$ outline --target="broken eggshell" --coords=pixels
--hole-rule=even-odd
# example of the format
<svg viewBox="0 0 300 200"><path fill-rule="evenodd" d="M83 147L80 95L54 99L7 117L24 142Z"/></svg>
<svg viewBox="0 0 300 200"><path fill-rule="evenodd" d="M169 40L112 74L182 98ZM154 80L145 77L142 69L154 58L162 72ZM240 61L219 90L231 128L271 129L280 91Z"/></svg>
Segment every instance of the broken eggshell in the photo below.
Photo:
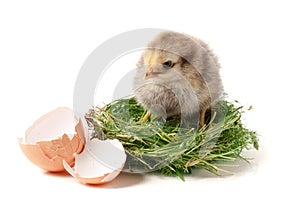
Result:
<svg viewBox="0 0 300 200"><path fill-rule="evenodd" d="M47 171L54 172L64 171L63 160L73 167L75 161L74 154L82 152L84 145L87 132L84 126L84 121L81 119L77 120L72 110L65 107L60 107L44 115L34 122L32 126L27 129L24 138L19 138L19 144L23 152L30 161L41 168Z"/></svg>
<svg viewBox="0 0 300 200"><path fill-rule="evenodd" d="M101 184L106 183L111 181L118 176L122 169L124 165L126 160L126 156L125 151L122 145L119 140L115 139L111 140L101 140L95 139L87 141L84 149L82 153L75 155L75 164L73 168L68 162L64 161L63 163L65 168L73 177L77 178L80 182L88 184Z"/></svg>

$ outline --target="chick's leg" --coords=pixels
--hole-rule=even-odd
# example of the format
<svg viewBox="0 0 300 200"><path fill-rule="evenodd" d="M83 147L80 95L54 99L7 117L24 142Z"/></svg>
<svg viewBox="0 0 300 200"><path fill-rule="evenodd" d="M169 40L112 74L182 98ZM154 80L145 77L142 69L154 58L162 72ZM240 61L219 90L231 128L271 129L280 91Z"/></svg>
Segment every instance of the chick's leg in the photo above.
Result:
<svg viewBox="0 0 300 200"><path fill-rule="evenodd" d="M199 121L200 126L203 127L205 124L205 116L206 110L204 109L202 110L200 110L200 114Z"/></svg>
<svg viewBox="0 0 300 200"><path fill-rule="evenodd" d="M150 113L148 110L147 113L136 123L141 124L145 122L149 119L150 119L151 114Z"/></svg>

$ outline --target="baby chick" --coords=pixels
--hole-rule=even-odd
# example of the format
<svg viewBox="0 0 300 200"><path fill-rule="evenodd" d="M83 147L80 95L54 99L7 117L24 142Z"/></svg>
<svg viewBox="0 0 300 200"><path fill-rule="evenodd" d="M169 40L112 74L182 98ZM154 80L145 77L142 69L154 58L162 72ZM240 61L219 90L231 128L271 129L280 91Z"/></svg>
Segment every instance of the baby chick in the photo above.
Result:
<svg viewBox="0 0 300 200"><path fill-rule="evenodd" d="M220 67L217 58L204 42L191 36L171 31L167 31L159 34L149 43L146 49L143 53L137 65L137 71L133 82L134 90L134 94L138 103L142 105L148 112L140 122L144 122L150 117L150 113L155 115L168 117L176 115L187 116L191 116L197 114L199 117L199 122L202 127L205 123L205 113L220 97L223 92L223 88L219 72Z"/></svg>

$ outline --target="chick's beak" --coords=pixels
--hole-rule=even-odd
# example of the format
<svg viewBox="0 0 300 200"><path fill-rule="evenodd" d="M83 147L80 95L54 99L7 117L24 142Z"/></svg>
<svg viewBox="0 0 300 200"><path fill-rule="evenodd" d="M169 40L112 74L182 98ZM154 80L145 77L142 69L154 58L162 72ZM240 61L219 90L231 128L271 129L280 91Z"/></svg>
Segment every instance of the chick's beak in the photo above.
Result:
<svg viewBox="0 0 300 200"><path fill-rule="evenodd" d="M147 78L153 73L153 69L150 65L147 69L145 76L145 78Z"/></svg>
<svg viewBox="0 0 300 200"><path fill-rule="evenodd" d="M159 65L149 65L147 68L146 73L144 79L147 79L151 77L154 77L162 73L159 68Z"/></svg>

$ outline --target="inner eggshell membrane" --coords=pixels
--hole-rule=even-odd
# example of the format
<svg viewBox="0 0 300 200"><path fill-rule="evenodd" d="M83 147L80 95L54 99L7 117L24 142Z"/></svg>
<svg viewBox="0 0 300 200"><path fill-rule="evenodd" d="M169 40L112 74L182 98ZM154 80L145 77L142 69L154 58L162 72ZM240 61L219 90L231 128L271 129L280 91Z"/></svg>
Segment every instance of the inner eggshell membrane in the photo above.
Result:
<svg viewBox="0 0 300 200"><path fill-rule="evenodd" d="M75 164L73 168L68 164L69 163L63 162L66 169L72 176L76 178L81 182L89 184L101 184L112 181L121 171L124 165L126 160L126 156L125 151L121 143L117 139L111 140L103 140L105 141L95 139L87 141L84 149L82 153L75 155Z"/></svg>

